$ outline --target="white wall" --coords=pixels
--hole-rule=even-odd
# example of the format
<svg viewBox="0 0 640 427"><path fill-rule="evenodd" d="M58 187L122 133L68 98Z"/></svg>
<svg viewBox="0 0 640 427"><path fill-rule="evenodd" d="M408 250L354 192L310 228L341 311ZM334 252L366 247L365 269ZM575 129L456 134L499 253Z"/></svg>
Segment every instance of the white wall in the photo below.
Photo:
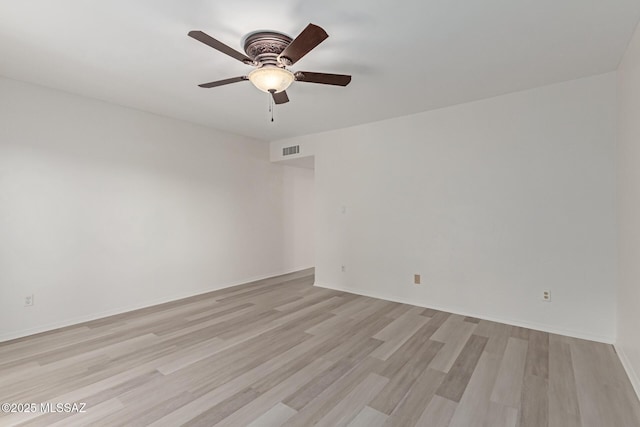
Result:
<svg viewBox="0 0 640 427"><path fill-rule="evenodd" d="M618 249L619 259L618 326L617 349L639 397L640 395L640 217L640 27L636 31L618 71L618 110L619 124L617 164L618 168Z"/></svg>
<svg viewBox="0 0 640 427"><path fill-rule="evenodd" d="M278 160L283 146L301 144L301 155L315 155L316 203L316 284L570 335L612 342L615 336L616 266L615 193L616 73L602 75L386 121L271 143L271 159ZM544 289L551 290L552 303L543 302L541 296ZM423 285L412 285L413 273L421 273Z"/></svg>
<svg viewBox="0 0 640 427"><path fill-rule="evenodd" d="M284 226L298 206L288 178L291 173L269 162L267 143L222 133L214 130L10 80L0 78L0 340L164 301L309 266L293 250L304 246L304 238ZM34 307L22 307L25 295L36 294ZM307 205L306 197L298 201Z"/></svg>
<svg viewBox="0 0 640 427"><path fill-rule="evenodd" d="M283 236L283 255L292 269L299 270L314 267L314 197L314 170L299 167L283 166L284 217Z"/></svg>

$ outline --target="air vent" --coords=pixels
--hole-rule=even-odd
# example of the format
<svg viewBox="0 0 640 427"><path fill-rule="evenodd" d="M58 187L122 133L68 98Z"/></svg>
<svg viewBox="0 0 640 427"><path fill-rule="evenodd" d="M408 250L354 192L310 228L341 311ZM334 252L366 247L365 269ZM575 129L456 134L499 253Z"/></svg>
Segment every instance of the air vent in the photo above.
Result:
<svg viewBox="0 0 640 427"><path fill-rule="evenodd" d="M284 147L283 150L283 156L286 156L295 154L299 154L299 145L294 145L296 146Z"/></svg>

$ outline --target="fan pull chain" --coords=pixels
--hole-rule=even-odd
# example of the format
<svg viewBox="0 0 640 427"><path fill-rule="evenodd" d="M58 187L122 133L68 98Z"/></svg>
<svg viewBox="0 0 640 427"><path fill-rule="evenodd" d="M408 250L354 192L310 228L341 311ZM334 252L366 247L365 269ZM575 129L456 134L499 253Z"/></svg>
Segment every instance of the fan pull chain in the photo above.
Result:
<svg viewBox="0 0 640 427"><path fill-rule="evenodd" d="M273 96L270 92L269 97L269 101L270 99L269 106L269 111L271 114L271 122L274 122L273 111L274 110L273 103Z"/></svg>

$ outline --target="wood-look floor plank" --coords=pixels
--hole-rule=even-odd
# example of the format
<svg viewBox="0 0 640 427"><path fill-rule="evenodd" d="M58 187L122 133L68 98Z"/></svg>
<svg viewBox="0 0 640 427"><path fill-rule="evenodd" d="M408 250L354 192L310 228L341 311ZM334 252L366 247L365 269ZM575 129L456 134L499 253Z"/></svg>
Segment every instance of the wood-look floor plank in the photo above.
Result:
<svg viewBox="0 0 640 427"><path fill-rule="evenodd" d="M464 317L456 314L451 314L447 318L438 329L431 337L432 340L439 341L445 343L453 339L454 339L456 333L458 333L461 327L473 327L473 325L466 325L462 323L464 321Z"/></svg>
<svg viewBox="0 0 640 427"><path fill-rule="evenodd" d="M82 402L86 404L87 414L91 407L91 414L94 415L94 408L108 401L113 401L113 399L118 399L118 404L119 408L117 412L119 413L125 408L119 396L131 389L150 382L162 376L157 372L150 372L150 373L131 378L130 380L113 387L98 391L92 395L82 398ZM73 416L76 414L61 412L53 412L45 414L25 423L20 424L21 427L48 426ZM102 421L111 414L107 413L100 416ZM103 408L113 407L109 404L101 406ZM82 418L86 413L77 414Z"/></svg>
<svg viewBox="0 0 640 427"><path fill-rule="evenodd" d="M571 353L574 370L578 400L582 425L586 427L605 426L631 426L640 425L640 405L636 397L629 390L630 385L619 360L612 347L608 345L575 339L570 342Z"/></svg>
<svg viewBox="0 0 640 427"><path fill-rule="evenodd" d="M476 327L476 324L472 322L467 322L460 316L450 316L438 331L433 335L431 339L442 342L445 344L434 359L430 365L431 369L436 369L446 373L450 370L462 350Z"/></svg>
<svg viewBox="0 0 640 427"><path fill-rule="evenodd" d="M249 387L249 386L267 375L299 358L304 358L315 347L322 342L322 338L316 338L316 340L307 340L281 354L279 357L270 359L250 370L245 372L229 381L203 394L194 396L192 401L169 414L164 414L162 418L158 420L159 425L178 425L191 417L200 413L205 410L208 406L212 406L222 401L227 397ZM126 400L137 401L141 395L130 393ZM172 376L178 380L182 380L182 376L177 373ZM172 387L184 388L190 386L188 381L182 387L175 385ZM149 391L141 390L142 397ZM159 388L160 384L154 386L154 388Z"/></svg>
<svg viewBox="0 0 640 427"><path fill-rule="evenodd" d="M450 421L449 427L484 427L485 423L488 418L491 405L490 396L497 377L502 357L493 353L483 352L463 394Z"/></svg>
<svg viewBox="0 0 640 427"><path fill-rule="evenodd" d="M354 368L356 362L350 361L345 359L333 364L333 365L305 384L295 393L285 398L283 402L289 406L297 410L302 408L321 393L338 379Z"/></svg>
<svg viewBox="0 0 640 427"><path fill-rule="evenodd" d="M533 427L548 426L548 380L543 377L525 373L523 381L521 403L521 409L519 423L519 427Z"/></svg>
<svg viewBox="0 0 640 427"><path fill-rule="evenodd" d="M457 407L457 403L439 396L433 396L428 405L420 415L415 424L415 426L422 427L448 427ZM403 424L397 424L398 426Z"/></svg>
<svg viewBox="0 0 640 427"><path fill-rule="evenodd" d="M368 303L366 307L350 315L350 317L359 320L373 316L382 314L386 317L393 319L393 317L388 315L389 313L394 312L396 308L399 304L394 302L382 300L378 300L373 302Z"/></svg>
<svg viewBox="0 0 640 427"><path fill-rule="evenodd" d="M281 401L284 397L293 393L303 384L311 378L321 372L329 366L330 362L320 359L315 359L310 363L290 375L281 378L281 381L276 384L271 388L262 392L254 387L251 388L260 394L249 403L220 422L217 427L228 427L243 426L249 424L254 421L259 414L263 413L277 403Z"/></svg>
<svg viewBox="0 0 640 427"><path fill-rule="evenodd" d="M140 400L134 401L128 401L122 398L118 398L124 406L124 408L103 418L99 424L106 426L147 426L152 424L159 419L179 409L185 405L195 400L195 398L191 393L185 392L181 392L177 394L169 393L155 393ZM139 408L145 408L143 411Z"/></svg>
<svg viewBox="0 0 640 427"><path fill-rule="evenodd" d="M240 352L234 347L186 367L177 372L183 377L194 377L188 390L197 395L207 392L229 381L247 371L257 367L271 359L277 357L291 348L307 340L301 333L287 336L283 336L281 340L274 342L272 346L265 346L264 340L255 340L250 346L246 346L244 352ZM203 375L204 371L208 375Z"/></svg>
<svg viewBox="0 0 640 427"><path fill-rule="evenodd" d="M195 346L190 347L188 352L183 356L167 362L157 367L157 370L163 374L168 375L194 363L209 357L218 352L222 351L225 347L224 341L216 337L204 341Z"/></svg>
<svg viewBox="0 0 640 427"><path fill-rule="evenodd" d="M362 310L367 309L374 300L370 298L355 298L343 305L331 311L334 314L342 316L351 317L355 315Z"/></svg>
<svg viewBox="0 0 640 427"><path fill-rule="evenodd" d="M380 365L384 367L380 374L390 379L397 374L416 353L419 349L423 348L423 344L430 340L433 334L439 329L449 316L447 313L439 312L424 325L420 328L407 340L388 358L384 364ZM433 351L433 346L437 347L438 352L444 344L433 341L429 348Z"/></svg>
<svg viewBox="0 0 640 427"><path fill-rule="evenodd" d="M565 427L640 426L640 404L612 346L522 328L313 286L312 269L241 285L27 337L0 343L0 402L87 402L87 414L50 413L0 414L0 425L44 426L55 425L154 426L195 425L307 426L311 425L469 427L560 426Z"/></svg>
<svg viewBox="0 0 640 427"><path fill-rule="evenodd" d="M348 425L357 415L384 387L388 383L388 378L380 376L372 372L355 388L343 399L339 402L325 415L315 425L319 427L338 427Z"/></svg>
<svg viewBox="0 0 640 427"><path fill-rule="evenodd" d="M213 316L213 318L199 319L196 321L191 321L186 324L181 324L175 328L165 328L152 332L157 336L161 337L164 342L171 342L176 339L188 337L192 334L206 334L211 331L210 327L217 325L223 322L227 322L235 318L239 318L256 310L255 305L248 305L250 306L240 308L222 316Z"/></svg>
<svg viewBox="0 0 640 427"><path fill-rule="evenodd" d="M322 357L335 362L336 362L345 358L361 360L365 356L369 355L381 345L381 341L367 336L354 336L354 339L341 343ZM384 318L383 325L389 318Z"/></svg>
<svg viewBox="0 0 640 427"><path fill-rule="evenodd" d="M0 396L0 400L4 402L43 402L82 402L85 397L90 396L100 391L118 386L136 377L151 374L156 370L149 364L145 364L133 368L113 375L104 375L105 378L95 382L86 381L89 383L73 390L67 391L68 387L63 388L66 391L59 394L54 391L49 398L35 397L31 400L26 400L26 398L4 398L6 392L3 391L3 396ZM0 425L4 424L10 425L28 421L42 415L36 411L31 413L11 413L0 417ZM38 396L37 392L32 395Z"/></svg>
<svg viewBox="0 0 640 427"><path fill-rule="evenodd" d="M439 397L435 396L435 392L442 382L446 374L440 371L427 368L420 375L404 398L395 408L386 422L386 426L403 426L410 427L416 425L420 425L420 421L430 402ZM426 420L434 417L438 418L441 416L431 413L424 416ZM432 410L439 411L438 407ZM454 408L456 406L454 401Z"/></svg>
<svg viewBox="0 0 640 427"><path fill-rule="evenodd" d="M582 425L578 401L577 390L571 353L570 345L562 340L556 335L551 335L549 346L549 427L578 427Z"/></svg>
<svg viewBox="0 0 640 427"><path fill-rule="evenodd" d="M400 339L405 339L412 335L418 329L424 325L429 319L423 316L415 314L405 313L405 314L397 318L386 327L372 337L387 342ZM402 338L398 338L399 335Z"/></svg>
<svg viewBox="0 0 640 427"><path fill-rule="evenodd" d="M513 407L494 402L490 402L490 403L486 418L482 427L517 427L518 424L519 410Z"/></svg>
<svg viewBox="0 0 640 427"><path fill-rule="evenodd" d="M299 410L297 414L290 418L283 426L307 426L315 424L338 404L371 373L375 373L376 370L382 362L378 359L368 357L344 375L335 381Z"/></svg>
<svg viewBox="0 0 640 427"><path fill-rule="evenodd" d="M87 411L86 413L76 413L59 421L48 425L51 427L82 427L98 423L102 418L111 413L116 412L123 408L122 403L116 398L114 398L97 405L91 408L91 411Z"/></svg>
<svg viewBox="0 0 640 427"><path fill-rule="evenodd" d="M276 405L247 425L247 427L277 427L281 425L292 416L295 415L296 411L286 405L281 403L277 403Z"/></svg>
<svg viewBox="0 0 640 427"><path fill-rule="evenodd" d="M384 426L387 419L387 415L383 414L368 406L365 406L360 412L348 425L348 427L380 427Z"/></svg>
<svg viewBox="0 0 640 427"><path fill-rule="evenodd" d="M502 355L506 348L508 341L512 333L512 326L484 320L481 320L473 334L487 337L488 341L484 351L498 355Z"/></svg>
<svg viewBox="0 0 640 427"><path fill-rule="evenodd" d="M371 407L385 414L390 415L410 391L416 381L430 364L443 347L442 343L435 341L427 340L416 353L420 356L409 359L398 374L393 376L389 382L370 404Z"/></svg>
<svg viewBox="0 0 640 427"><path fill-rule="evenodd" d="M519 409L520 405L523 379L527 354L528 342L517 338L509 338L501 364L497 379L491 394L491 401L514 408Z"/></svg>
<svg viewBox="0 0 640 427"><path fill-rule="evenodd" d="M314 335L323 335L333 333L336 331L340 331L349 330L358 322L354 319L344 316L335 315L322 322L317 323L311 327L305 330L305 332Z"/></svg>
<svg viewBox="0 0 640 427"><path fill-rule="evenodd" d="M197 426L206 427L212 426L218 423L255 399L259 396L258 392L250 388L248 388L229 397L216 405L209 408L192 419L185 421L181 426L189 427L193 427Z"/></svg>
<svg viewBox="0 0 640 427"><path fill-rule="evenodd" d="M415 333L430 319L422 316L416 316L421 319L407 319L412 322L404 330L400 331L390 338L389 338L372 353L372 357L376 357L382 360L386 360L394 353Z"/></svg>
<svg viewBox="0 0 640 427"><path fill-rule="evenodd" d="M387 313L387 316L396 319L401 316L409 312L413 314L422 315L424 310L422 307L412 306L407 304L403 304L397 303L393 309ZM425 317L427 316L422 316Z"/></svg>
<svg viewBox="0 0 640 427"><path fill-rule="evenodd" d="M515 326L510 327L512 337L524 340L528 340L530 335L531 330L521 327Z"/></svg>
<svg viewBox="0 0 640 427"><path fill-rule="evenodd" d="M520 427L548 426L549 402L548 386L549 370L549 334L544 332L536 331L531 330L528 334L528 345L523 380L521 398L521 410L519 423Z"/></svg>
<svg viewBox="0 0 640 427"><path fill-rule="evenodd" d="M482 354L487 341L487 337L481 337L473 334L468 341L441 385L435 393L440 396L454 401L459 402Z"/></svg>
<svg viewBox="0 0 640 427"><path fill-rule="evenodd" d="M549 361L549 334L544 332L536 331L530 331L529 338L529 343L527 349L527 354L525 368L526 375L533 375L548 379Z"/></svg>
<svg viewBox="0 0 640 427"><path fill-rule="evenodd" d="M424 316L429 317L434 317L439 311L434 309L428 308L424 308L421 314Z"/></svg>

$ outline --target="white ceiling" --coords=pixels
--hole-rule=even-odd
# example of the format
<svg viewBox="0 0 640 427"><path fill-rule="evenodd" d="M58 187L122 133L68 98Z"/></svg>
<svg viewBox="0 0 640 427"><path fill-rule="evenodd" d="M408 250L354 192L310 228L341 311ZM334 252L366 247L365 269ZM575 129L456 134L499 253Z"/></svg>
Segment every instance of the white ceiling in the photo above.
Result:
<svg viewBox="0 0 640 427"><path fill-rule="evenodd" d="M315 1L297 0L191 0L0 0L0 74L5 76L262 139L272 140L384 119L615 70L640 16L640 0L406 0L402 1L332 0ZM300 83L294 83L288 91L291 102L275 109L276 122L269 123L268 96L245 82L212 89L200 89L196 84L246 74L252 69L186 36L189 30L199 29L241 51L240 38L257 29L274 29L296 36L311 21L327 30L330 37L291 69L352 74L352 83L346 88Z"/></svg>

